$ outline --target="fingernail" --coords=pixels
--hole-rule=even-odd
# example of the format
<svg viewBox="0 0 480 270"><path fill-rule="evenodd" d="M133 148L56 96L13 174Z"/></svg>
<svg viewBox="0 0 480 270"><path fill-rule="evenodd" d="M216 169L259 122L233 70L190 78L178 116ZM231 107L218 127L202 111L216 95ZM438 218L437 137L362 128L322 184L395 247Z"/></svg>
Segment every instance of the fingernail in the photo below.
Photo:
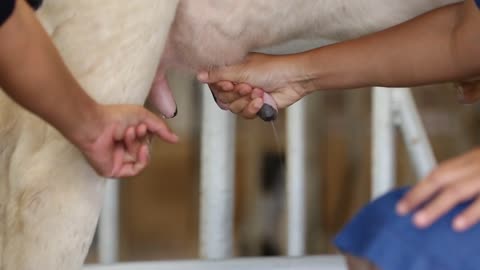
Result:
<svg viewBox="0 0 480 270"><path fill-rule="evenodd" d="M421 212L414 216L414 223L419 227L424 227L428 225L428 219L426 214Z"/></svg>
<svg viewBox="0 0 480 270"><path fill-rule="evenodd" d="M254 108L258 110L259 109L262 107L263 103L262 99L256 99L254 104Z"/></svg>
<svg viewBox="0 0 480 270"><path fill-rule="evenodd" d="M260 89L256 88L254 89L253 90L251 96L254 99L259 98L263 98L264 94L264 91Z"/></svg>
<svg viewBox="0 0 480 270"><path fill-rule="evenodd" d="M208 80L208 74L209 73L205 72L201 71L203 72L199 72L197 76L197 79L202 82L207 82Z"/></svg>
<svg viewBox="0 0 480 270"><path fill-rule="evenodd" d="M467 223L465 219L463 218L457 218L454 222L453 227L455 231L460 232L465 231L467 228Z"/></svg>
<svg viewBox="0 0 480 270"><path fill-rule="evenodd" d="M398 203L396 208L397 214L398 214L402 216L406 215L407 213L408 215L408 209L405 203Z"/></svg>

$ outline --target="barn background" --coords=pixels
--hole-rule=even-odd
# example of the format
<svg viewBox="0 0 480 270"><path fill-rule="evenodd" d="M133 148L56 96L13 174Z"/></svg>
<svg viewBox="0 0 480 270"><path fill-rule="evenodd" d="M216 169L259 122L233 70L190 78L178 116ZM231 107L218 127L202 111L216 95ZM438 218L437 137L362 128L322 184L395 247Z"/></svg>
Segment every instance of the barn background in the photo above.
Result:
<svg viewBox="0 0 480 270"><path fill-rule="evenodd" d="M179 110L177 118L167 121L182 140L178 145L170 145L157 140L154 144L151 165L141 176L121 181L120 254L121 261L138 261L198 258L199 187L201 95L192 77L181 74L170 74ZM360 207L370 200L370 106L371 92L368 88L355 91L337 91L317 93L307 97L309 135L308 140L309 154L308 187L308 254L334 253L335 249L330 244L332 238ZM281 113L275 125L280 134L281 144L280 149L275 141L271 125L260 120L237 120L237 133L236 164L235 249L235 256L285 255L284 211L283 206L284 165L283 156L285 132L284 127L285 114ZM450 85L439 85L414 89L413 94L438 160L442 161L467 151L477 145L479 116L477 106L466 106L458 103L456 89ZM412 184L415 180L403 144L401 135L397 133L398 149L397 158L399 185ZM89 255L88 262L96 262L95 242Z"/></svg>

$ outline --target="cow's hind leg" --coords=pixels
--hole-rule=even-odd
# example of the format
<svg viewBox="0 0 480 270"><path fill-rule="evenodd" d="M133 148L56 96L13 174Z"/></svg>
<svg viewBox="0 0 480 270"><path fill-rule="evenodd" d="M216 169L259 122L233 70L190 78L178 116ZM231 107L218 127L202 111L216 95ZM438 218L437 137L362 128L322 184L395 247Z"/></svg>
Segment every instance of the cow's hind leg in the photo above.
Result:
<svg viewBox="0 0 480 270"><path fill-rule="evenodd" d="M18 138L19 142L11 155L8 177L8 188L2 222L4 226L2 262L0 269L5 270L30 270L39 269L62 270L73 270L80 269L87 253L92 239L101 207L104 187L104 180L97 176L84 160L79 152L64 139L54 130L34 117L29 115L21 121L23 126Z"/></svg>

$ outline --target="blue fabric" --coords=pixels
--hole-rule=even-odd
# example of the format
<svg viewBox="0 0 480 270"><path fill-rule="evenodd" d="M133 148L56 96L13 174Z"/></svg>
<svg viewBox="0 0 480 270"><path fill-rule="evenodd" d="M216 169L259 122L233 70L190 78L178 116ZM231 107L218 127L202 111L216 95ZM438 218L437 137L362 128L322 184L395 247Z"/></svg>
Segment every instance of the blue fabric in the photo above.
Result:
<svg viewBox="0 0 480 270"><path fill-rule="evenodd" d="M412 223L412 215L401 217L396 215L395 208L396 204L409 189L403 188L391 192L381 197L368 205L359 212L350 223L346 225L336 238L335 243L342 252L369 260L382 270L480 270L480 225L476 225L471 229L462 233L454 232L451 227L453 218L463 211L471 202L467 202L458 206L430 227L426 229L417 229Z"/></svg>
<svg viewBox="0 0 480 270"><path fill-rule="evenodd" d="M480 0L475 0L475 3L478 5L476 6L480 8Z"/></svg>

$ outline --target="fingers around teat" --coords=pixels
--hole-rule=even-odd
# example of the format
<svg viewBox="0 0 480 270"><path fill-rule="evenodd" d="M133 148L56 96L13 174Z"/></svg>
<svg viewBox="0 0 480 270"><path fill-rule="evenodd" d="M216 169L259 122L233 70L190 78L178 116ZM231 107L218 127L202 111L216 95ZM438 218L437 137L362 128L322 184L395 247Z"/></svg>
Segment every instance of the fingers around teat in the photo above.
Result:
<svg viewBox="0 0 480 270"><path fill-rule="evenodd" d="M228 81L220 81L216 83L215 82L216 87L220 89L217 90L228 91L234 90L234 84L232 82Z"/></svg>
<svg viewBox="0 0 480 270"><path fill-rule="evenodd" d="M236 114L238 114L244 111L252 100L250 97L243 97L231 103L229 107L230 111Z"/></svg>
<svg viewBox="0 0 480 270"><path fill-rule="evenodd" d="M145 124L141 124L137 126L136 130L136 134L137 138L144 138L147 134L147 126Z"/></svg>
<svg viewBox="0 0 480 270"><path fill-rule="evenodd" d="M248 95L252 92L253 88L253 87L248 84L244 83L240 83L240 84L235 85L235 89L234 89L239 95L244 96Z"/></svg>
<svg viewBox="0 0 480 270"><path fill-rule="evenodd" d="M261 98L263 98L265 92L261 89L259 88L255 88L252 90L251 97L252 99Z"/></svg>
<svg viewBox="0 0 480 270"><path fill-rule="evenodd" d="M217 102L220 102L224 104L229 104L241 98L242 96L235 92L229 92L215 91L215 93L214 94L217 100Z"/></svg>
<svg viewBox="0 0 480 270"><path fill-rule="evenodd" d="M260 110L264 103L262 98L257 98L253 100L252 100L241 113L242 117L246 118L247 119L253 119L257 117L257 114Z"/></svg>

